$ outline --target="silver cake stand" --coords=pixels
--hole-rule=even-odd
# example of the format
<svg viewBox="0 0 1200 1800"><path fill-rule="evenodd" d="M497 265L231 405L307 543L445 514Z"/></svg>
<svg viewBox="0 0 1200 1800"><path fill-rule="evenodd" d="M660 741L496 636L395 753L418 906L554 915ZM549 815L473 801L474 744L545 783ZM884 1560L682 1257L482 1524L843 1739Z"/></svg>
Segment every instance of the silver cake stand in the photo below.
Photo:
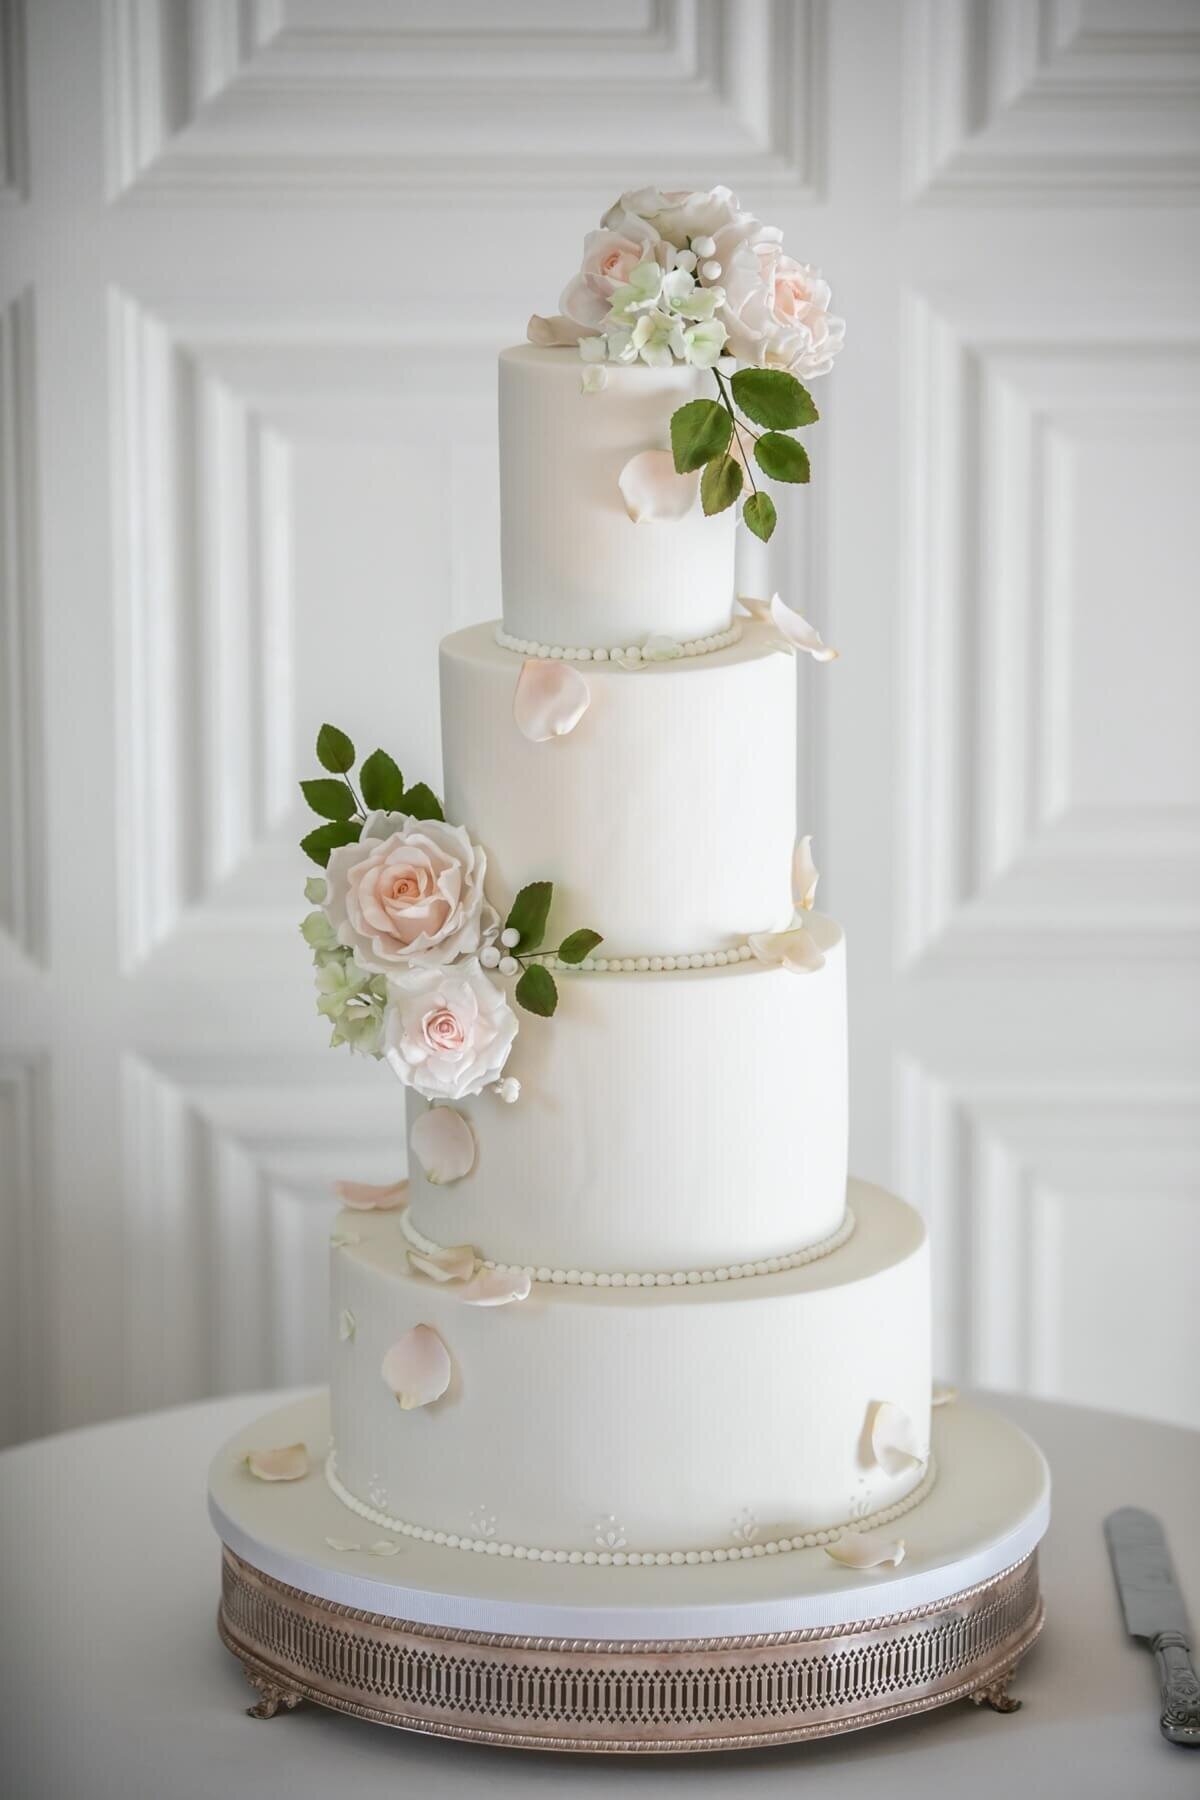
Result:
<svg viewBox="0 0 1200 1800"><path fill-rule="evenodd" d="M1049 1518L1049 1477L1042 1454L1021 1431L997 1415L959 1401L933 1415L937 1479L931 1493L893 1528L908 1544L904 1564L881 1575L844 1569L819 1549L704 1566L622 1569L533 1564L398 1538L360 1520L333 1497L320 1471L329 1429L324 1394L277 1409L237 1435L217 1455L210 1470L209 1511L224 1548L219 1632L259 1695L250 1716L267 1719L306 1700L375 1722L434 1735L527 1749L623 1753L695 1752L795 1742L860 1729L963 1699L1015 1711L1006 1683L1044 1623L1036 1552ZM242 1461L249 1448L306 1442L314 1468L302 1482L266 1485L249 1476ZM394 1556L371 1551L380 1540L402 1546Z"/></svg>

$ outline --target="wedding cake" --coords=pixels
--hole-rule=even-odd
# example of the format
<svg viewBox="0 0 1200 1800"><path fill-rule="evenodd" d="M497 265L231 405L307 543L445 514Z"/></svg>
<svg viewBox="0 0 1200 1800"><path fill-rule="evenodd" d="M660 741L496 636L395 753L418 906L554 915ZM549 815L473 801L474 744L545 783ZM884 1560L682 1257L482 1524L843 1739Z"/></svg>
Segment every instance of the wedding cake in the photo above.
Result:
<svg viewBox="0 0 1200 1800"><path fill-rule="evenodd" d="M926 1233L911 1206L847 1174L846 944L838 922L817 912L811 839L796 840L796 655L836 655L781 597L734 599L735 529L771 536L777 496L809 478L803 433L819 416L804 382L827 372L843 336L820 275L786 255L779 238L720 187L708 193L629 192L606 214L560 304L498 361L503 619L449 635L440 660L444 792L325 726L307 796L323 820L304 842L318 864L305 928L334 1042L386 1062L405 1086L410 1177L391 1187L344 1183L331 1248L331 1423L325 1479L345 1508L388 1532L470 1554L619 1568L721 1562L820 1546L856 1567L893 1566L903 1557L903 1515L932 1490L929 1293Z"/></svg>

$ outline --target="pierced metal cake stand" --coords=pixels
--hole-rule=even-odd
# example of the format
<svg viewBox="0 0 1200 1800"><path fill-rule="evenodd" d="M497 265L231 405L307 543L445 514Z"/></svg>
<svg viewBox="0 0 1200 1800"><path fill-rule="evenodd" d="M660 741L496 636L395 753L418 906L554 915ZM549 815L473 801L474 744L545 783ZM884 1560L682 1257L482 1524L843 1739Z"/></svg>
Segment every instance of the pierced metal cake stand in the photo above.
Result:
<svg viewBox="0 0 1200 1800"><path fill-rule="evenodd" d="M259 1695L250 1716L267 1719L306 1700L392 1727L503 1746L563 1751L655 1753L747 1748L831 1736L966 1699L1008 1712L1021 1704L1006 1693L1011 1672L1043 1628L1036 1550L1049 1518L1049 1478L1043 1456L1024 1434L999 1416L961 1402L934 1413L935 1486L895 1527L908 1546L901 1568L881 1574L843 1569L819 1549L704 1566L622 1569L533 1564L387 1536L350 1513L330 1492L319 1469L328 1434L327 1397L318 1394L262 1417L218 1452L210 1471L209 1508L223 1547L223 1590L217 1629ZM249 1448L305 1441L314 1470L297 1484L262 1484L247 1474L242 1461ZM393 1556L372 1552L381 1537L401 1547Z"/></svg>

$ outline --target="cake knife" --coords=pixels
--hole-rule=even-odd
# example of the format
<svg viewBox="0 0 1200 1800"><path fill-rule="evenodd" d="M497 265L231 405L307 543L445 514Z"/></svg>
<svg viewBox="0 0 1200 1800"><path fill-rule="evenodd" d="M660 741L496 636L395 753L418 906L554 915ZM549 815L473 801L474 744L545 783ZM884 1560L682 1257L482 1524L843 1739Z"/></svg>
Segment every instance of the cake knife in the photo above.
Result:
<svg viewBox="0 0 1200 1800"><path fill-rule="evenodd" d="M1128 1634L1153 1650L1157 1659L1163 1708L1160 1720L1161 1733L1173 1744L1200 1748L1200 1684L1190 1659L1192 1636L1184 1599L1176 1578L1161 1523L1155 1516L1139 1508L1124 1507L1107 1516L1104 1528Z"/></svg>

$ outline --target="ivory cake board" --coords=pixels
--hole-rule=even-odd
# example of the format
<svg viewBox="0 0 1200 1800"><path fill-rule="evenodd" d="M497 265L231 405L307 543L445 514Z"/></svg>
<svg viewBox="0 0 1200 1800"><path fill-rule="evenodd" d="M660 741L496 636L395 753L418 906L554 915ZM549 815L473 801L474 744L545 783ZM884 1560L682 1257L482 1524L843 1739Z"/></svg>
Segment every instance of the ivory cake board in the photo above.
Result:
<svg viewBox="0 0 1200 1800"><path fill-rule="evenodd" d="M1021 1430L994 1412L961 1400L934 1410L932 1443L938 1476L928 1496L888 1530L906 1541L906 1557L897 1570L855 1571L836 1564L822 1547L707 1566L621 1568L551 1565L480 1555L400 1537L355 1517L331 1492L322 1472L329 1435L328 1397L321 1392L268 1413L239 1432L217 1453L209 1472L208 1505L217 1535L238 1558L266 1576L324 1601L388 1618L450 1630L598 1641L680 1641L796 1632L868 1621L936 1604L999 1575L1031 1555L1049 1524L1050 1480L1043 1454ZM300 1441L308 1445L312 1466L306 1479L291 1483L263 1483L250 1476L242 1461L249 1450ZM329 1537L368 1545L384 1537L402 1546L394 1557L331 1549Z"/></svg>

